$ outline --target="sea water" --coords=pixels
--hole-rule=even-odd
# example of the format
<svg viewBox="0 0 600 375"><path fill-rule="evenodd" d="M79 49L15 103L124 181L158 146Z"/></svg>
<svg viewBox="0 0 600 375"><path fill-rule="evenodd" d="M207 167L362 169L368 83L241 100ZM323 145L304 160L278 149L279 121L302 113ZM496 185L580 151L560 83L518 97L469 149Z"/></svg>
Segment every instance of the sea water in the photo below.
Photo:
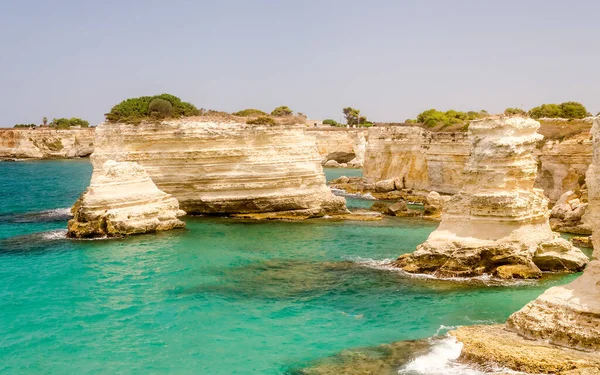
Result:
<svg viewBox="0 0 600 375"><path fill-rule="evenodd" d="M451 326L501 322L551 285L568 282L576 275L507 285L480 280L472 283L414 278L384 267L385 260L413 250L438 225L434 222L407 218L387 218L378 222L337 222L323 219L303 222L257 222L223 218L186 217L187 229L114 240L69 240L65 238L68 209L89 183L91 168L88 160L0 163L0 374L284 374L346 349L435 336ZM434 373L415 358L407 373ZM457 348L441 340L439 360L443 360Z"/></svg>

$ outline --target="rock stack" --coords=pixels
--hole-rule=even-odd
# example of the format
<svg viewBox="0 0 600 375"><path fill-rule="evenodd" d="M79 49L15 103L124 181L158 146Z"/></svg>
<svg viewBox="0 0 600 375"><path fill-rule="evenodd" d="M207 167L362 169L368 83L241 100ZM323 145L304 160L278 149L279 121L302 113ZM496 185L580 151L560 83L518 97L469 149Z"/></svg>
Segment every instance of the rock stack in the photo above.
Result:
<svg viewBox="0 0 600 375"><path fill-rule="evenodd" d="M110 160L104 163L101 169L95 169L92 178L90 186L81 196L72 209L74 217L68 224L68 237L75 238L118 237L133 234L147 233L185 227L185 223L177 218L185 214L179 207L178 201L174 197L159 190L147 174L143 167L134 162L117 162Z"/></svg>
<svg viewBox="0 0 600 375"><path fill-rule="evenodd" d="M535 120L518 117L495 117L471 122L469 136L472 146L472 151L464 171L465 182L460 192L445 204L440 225L414 253L401 256L392 264L412 273L427 273L442 277L471 277L489 273L502 278L539 278L542 271L565 272L581 271L589 260L583 253L550 229L549 220L548 201L542 190L534 188L537 167L533 152L535 144L543 138L537 131L540 125Z"/></svg>
<svg viewBox="0 0 600 375"><path fill-rule="evenodd" d="M510 317L506 325L521 335L531 339L543 339L555 344L585 350L600 351L600 222L596 220L593 227L594 259L588 266L583 275L567 285L550 288L538 298ZM589 216L599 215L600 209L600 120L597 119L592 129L594 147L593 160L585 176L588 183L588 196L590 207Z"/></svg>

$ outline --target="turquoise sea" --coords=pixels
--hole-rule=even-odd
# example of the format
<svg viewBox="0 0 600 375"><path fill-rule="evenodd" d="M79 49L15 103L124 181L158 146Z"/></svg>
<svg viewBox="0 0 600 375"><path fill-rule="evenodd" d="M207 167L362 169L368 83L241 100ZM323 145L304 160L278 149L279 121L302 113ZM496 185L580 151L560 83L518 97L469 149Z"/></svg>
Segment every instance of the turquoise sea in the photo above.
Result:
<svg viewBox="0 0 600 375"><path fill-rule="evenodd" d="M89 183L92 168L88 161L0 162L0 374L284 374L345 349L433 336L445 327L468 324L501 322L551 285L568 282L575 275L507 286L479 282L465 283L413 278L379 267L383 261L413 250L438 224L418 219L387 218L380 222L332 222L325 220L302 222L253 222L230 219L188 217L186 230L114 240L78 241L64 239L68 209Z"/></svg>

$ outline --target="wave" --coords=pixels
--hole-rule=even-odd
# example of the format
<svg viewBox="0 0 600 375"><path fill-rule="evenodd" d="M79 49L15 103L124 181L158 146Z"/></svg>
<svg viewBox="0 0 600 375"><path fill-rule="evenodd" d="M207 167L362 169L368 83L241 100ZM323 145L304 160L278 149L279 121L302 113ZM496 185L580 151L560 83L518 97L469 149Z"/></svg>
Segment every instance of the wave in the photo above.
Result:
<svg viewBox="0 0 600 375"><path fill-rule="evenodd" d="M42 239L47 241L62 240L66 239L67 231L67 229L55 229L57 230L53 230L39 233L40 234Z"/></svg>
<svg viewBox="0 0 600 375"><path fill-rule="evenodd" d="M358 193L347 193L345 190L336 188L330 188L333 194L337 196L349 197L352 198L368 200L376 200L376 198L371 195L371 193L362 194Z"/></svg>
<svg viewBox="0 0 600 375"><path fill-rule="evenodd" d="M488 286L513 286L536 285L538 281L534 280L510 279L500 279L488 274L474 277L440 277L429 274L416 274L407 272L399 268L392 266L391 263L396 259L387 259L377 260L368 258L356 257L352 257L347 259L363 266L375 269L389 271L398 273L408 278L437 280L442 281L465 282L469 283L478 282L482 283Z"/></svg>
<svg viewBox="0 0 600 375"><path fill-rule="evenodd" d="M492 367L488 368L484 371L468 365L457 362L462 350L463 344L457 341L454 337L446 335L442 337L435 337L429 340L432 346L430 351L426 354L417 357L402 367L398 372L399 375L477 375L500 374L524 374L524 373L500 367Z"/></svg>

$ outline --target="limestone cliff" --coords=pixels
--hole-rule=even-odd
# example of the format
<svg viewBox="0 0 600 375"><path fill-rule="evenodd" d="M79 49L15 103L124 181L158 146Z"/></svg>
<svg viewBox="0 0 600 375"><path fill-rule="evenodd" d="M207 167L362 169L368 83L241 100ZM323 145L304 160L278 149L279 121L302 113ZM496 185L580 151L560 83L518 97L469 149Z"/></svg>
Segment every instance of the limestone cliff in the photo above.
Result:
<svg viewBox="0 0 600 375"><path fill-rule="evenodd" d="M472 148L466 132L434 132L415 126L383 126L369 129L369 140L366 151L364 167L364 174L373 184L381 180L398 179L403 182L406 188L452 194L458 192L464 182L463 171ZM572 132L568 130L570 123L563 124L566 129L555 129L548 123L544 132L551 134L554 138L538 142L534 151L537 160L538 170L535 187L543 189L550 201L555 203L564 192L581 188L583 177L591 160L591 142L586 131L579 128Z"/></svg>
<svg viewBox="0 0 600 375"><path fill-rule="evenodd" d="M470 152L470 145L466 133L434 133L415 126L390 126L388 127L374 127L369 129L368 142L365 155L364 170L364 176L374 182L382 180L397 179L401 182L402 188L433 191L445 193L455 193L459 191L463 183L462 171Z"/></svg>
<svg viewBox="0 0 600 375"><path fill-rule="evenodd" d="M192 214L248 214L271 213L287 218L297 217L302 218L347 212L344 199L333 195L327 187L314 137L307 135L303 126L259 126L230 122L213 122L203 119L190 118L137 125L120 123L102 123L97 127L94 153L91 158L95 171L102 168L102 164L107 160L136 162L143 166L158 188L176 197L183 209Z"/></svg>
<svg viewBox="0 0 600 375"><path fill-rule="evenodd" d="M593 158L587 174L589 208L586 214L593 226L594 258L582 275L574 281L567 285L550 288L542 295L509 318L507 326L521 335L533 339L540 339L547 340L554 344L585 350L600 351L600 222L597 217L600 213L600 119L596 119L595 123L592 129L593 139Z"/></svg>
<svg viewBox="0 0 600 375"><path fill-rule="evenodd" d="M133 234L139 234L184 227L185 223L176 218L185 214L179 207L177 200L170 195L159 190L142 167L135 163L127 162L116 162L109 160L104 163L101 169L94 170L90 186L81 196L72 209L74 217L68 224L68 236L74 238L115 237Z"/></svg>
<svg viewBox="0 0 600 375"><path fill-rule="evenodd" d="M0 159L37 159L68 158L83 157L88 156L93 152L94 128L72 129L67 129L37 128L35 129L0 129Z"/></svg>
<svg viewBox="0 0 600 375"><path fill-rule="evenodd" d="M528 278L541 276L541 271L581 271L587 262L587 256L550 230L549 221L548 200L540 189L533 188L537 167L533 152L535 144L543 138L537 131L539 122L519 117L495 117L471 122L469 133L472 149L464 171L464 184L461 190L445 204L440 225L414 253L402 256L393 264L409 272L430 273L445 277L465 276L469 277L489 273L505 278L518 277Z"/></svg>
<svg viewBox="0 0 600 375"><path fill-rule="evenodd" d="M318 151L324 163L330 160L336 160L336 155L343 155L348 157L347 161L338 160L338 164L346 163L349 167L362 168L363 166L368 136L368 129L364 128L341 128L334 127L330 128L307 128L307 134L315 136Z"/></svg>

